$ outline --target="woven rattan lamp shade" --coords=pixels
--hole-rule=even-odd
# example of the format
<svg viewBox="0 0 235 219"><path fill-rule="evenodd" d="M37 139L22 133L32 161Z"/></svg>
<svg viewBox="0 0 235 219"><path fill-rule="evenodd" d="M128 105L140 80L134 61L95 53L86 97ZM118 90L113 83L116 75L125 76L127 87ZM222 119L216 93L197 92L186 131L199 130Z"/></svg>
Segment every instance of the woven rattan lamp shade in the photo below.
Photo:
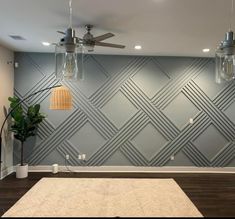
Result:
<svg viewBox="0 0 235 219"><path fill-rule="evenodd" d="M72 109L72 95L70 91L67 87L63 86L61 86L53 89L51 94L50 105L50 109L55 110L68 110Z"/></svg>

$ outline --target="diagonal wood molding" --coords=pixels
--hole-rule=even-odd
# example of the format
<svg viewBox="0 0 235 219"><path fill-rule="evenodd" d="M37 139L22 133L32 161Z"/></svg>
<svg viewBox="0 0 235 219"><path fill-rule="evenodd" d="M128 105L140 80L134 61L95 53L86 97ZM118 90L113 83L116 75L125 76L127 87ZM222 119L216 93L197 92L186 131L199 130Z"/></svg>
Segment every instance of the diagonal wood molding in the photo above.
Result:
<svg viewBox="0 0 235 219"><path fill-rule="evenodd" d="M38 135L41 141L34 143L33 147L27 146L26 152L28 162L32 165L47 165L55 160L64 165L65 153L70 155L69 164L75 166L85 164L78 160L78 153L84 153L89 155L85 165L92 166L114 165L147 166L163 166L167 165L178 166L219 167L235 165L235 146L234 142L235 128L233 117L227 113L227 109L232 109L235 95L234 82L219 87L212 80L213 68L209 68L214 60L206 58L193 58L187 65L184 58L176 58L173 64L177 63L176 68L169 68L172 58L164 57L130 57L93 55L86 55L85 60L85 80L78 83L67 82L63 83L71 89L74 100L74 110L65 114L57 114L57 112L50 112L44 105L48 100L50 93L40 94L30 99L24 106L34 103L41 103L48 116L39 129ZM19 62L19 68L15 70L16 77L15 86L15 95L21 98L30 93L57 83L53 72L44 70L53 68L54 63L45 62L45 54L25 53L16 53L15 59ZM156 147L153 142L157 135L166 143ZM219 143L212 147L210 143L212 138ZM30 86L30 80L38 80L35 85ZM26 66L20 66L24 59L28 61ZM174 119L178 120L184 126L179 126ZM193 124L188 123L190 118L194 120ZM150 124L148 131L145 130L147 124ZM174 155L175 161L169 160ZM204 133L208 133L208 137L204 137ZM24 86L28 87L25 94ZM173 102L178 108L172 107ZM179 100L179 95L185 97ZM90 133L90 138L85 134ZM207 86L211 86L209 92ZM17 146L14 153L17 154ZM185 108L185 104L190 107ZM191 111L192 115L188 116Z"/></svg>

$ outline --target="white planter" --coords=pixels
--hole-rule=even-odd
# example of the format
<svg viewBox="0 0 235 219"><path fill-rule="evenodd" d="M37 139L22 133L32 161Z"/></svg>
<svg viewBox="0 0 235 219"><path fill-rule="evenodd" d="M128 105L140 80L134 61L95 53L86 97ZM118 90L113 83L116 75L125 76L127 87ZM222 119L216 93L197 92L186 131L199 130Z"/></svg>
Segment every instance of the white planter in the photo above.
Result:
<svg viewBox="0 0 235 219"><path fill-rule="evenodd" d="M24 164L24 166L18 165L16 165L16 178L20 179L25 178L29 177L28 176L28 164Z"/></svg>

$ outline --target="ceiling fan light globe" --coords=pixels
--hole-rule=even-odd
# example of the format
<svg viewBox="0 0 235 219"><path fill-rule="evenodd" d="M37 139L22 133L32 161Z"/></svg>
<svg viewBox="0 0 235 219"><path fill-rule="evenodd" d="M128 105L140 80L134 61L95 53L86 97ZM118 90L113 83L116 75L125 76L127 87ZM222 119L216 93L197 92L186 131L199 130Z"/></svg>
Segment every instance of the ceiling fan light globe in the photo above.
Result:
<svg viewBox="0 0 235 219"><path fill-rule="evenodd" d="M84 45L85 49L89 52L93 52L94 50L94 45Z"/></svg>

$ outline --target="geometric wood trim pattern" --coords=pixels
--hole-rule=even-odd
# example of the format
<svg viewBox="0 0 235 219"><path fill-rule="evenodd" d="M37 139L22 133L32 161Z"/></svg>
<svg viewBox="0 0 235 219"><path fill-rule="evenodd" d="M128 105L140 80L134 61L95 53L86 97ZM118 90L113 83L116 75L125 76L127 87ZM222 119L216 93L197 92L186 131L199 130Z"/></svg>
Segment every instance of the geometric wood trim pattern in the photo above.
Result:
<svg viewBox="0 0 235 219"><path fill-rule="evenodd" d="M23 104L24 109L28 104L41 103L42 109L48 116L40 126L38 132L39 141L34 142L34 146L27 145L33 142L26 143L26 157L29 164L34 165L53 164L55 160L64 165L65 153L70 155L69 164L95 166L108 165L159 166L171 165L180 166L188 165L202 167L221 167L235 165L235 125L231 118L226 114L226 110L233 106L235 94L235 82L219 86L213 82L213 60L208 58L190 58L175 58L174 62L175 68L170 68L172 59L165 57L120 56L86 55L84 60L85 72L85 80L77 83L69 82L63 84L71 89L73 97L73 110L65 113L47 110L50 91L34 96ZM15 53L15 59L19 64L19 68L15 69L15 95L22 98L36 91L58 83L53 72L54 65L53 54ZM85 163L78 160L78 156L81 152L89 155ZM162 139L165 143L159 146L157 136ZM30 75L32 82L33 86L30 86L31 81L23 80ZM194 118L192 125L188 122L190 118ZM206 94L209 85L210 94ZM188 111L193 115L188 118ZM175 161L169 160L174 155ZM24 84L28 88L25 93ZM144 130L148 124L148 131ZM19 152L15 148L15 154ZM28 63L24 67L23 63ZM187 104L188 108L183 107Z"/></svg>

